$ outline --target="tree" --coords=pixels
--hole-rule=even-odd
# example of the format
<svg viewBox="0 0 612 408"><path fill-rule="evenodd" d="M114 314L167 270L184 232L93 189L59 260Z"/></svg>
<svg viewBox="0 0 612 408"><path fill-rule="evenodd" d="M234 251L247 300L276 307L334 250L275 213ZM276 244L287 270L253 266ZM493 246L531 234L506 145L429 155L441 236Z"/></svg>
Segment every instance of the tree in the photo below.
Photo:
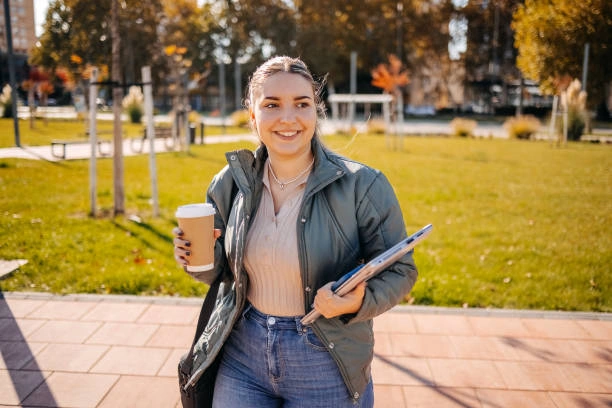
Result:
<svg viewBox="0 0 612 408"><path fill-rule="evenodd" d="M401 120L403 112L403 107L402 88L410 82L407 71L402 70L402 61L396 56L392 54L388 56L388 64L379 64L371 71L372 79L372 85L383 90L383 91L394 96L392 111L396 114L394 116L397 121Z"/></svg>
<svg viewBox="0 0 612 408"><path fill-rule="evenodd" d="M211 4L205 3L202 7L198 7L192 0L176 0L171 2L164 2L164 17L161 23L162 32L161 39L164 48L170 46L185 47L186 51L183 57L192 62L193 72L203 71L206 64L210 59L217 45L213 38L221 32Z"/></svg>
<svg viewBox="0 0 612 408"><path fill-rule="evenodd" d="M587 88L588 100L587 105L592 108L604 99L611 80L612 64L612 3L608 0L583 0L579 2L572 0L526 0L524 5L519 6L513 17L512 26L516 33L515 44L519 52L517 64L524 76L539 83L544 93L557 94L554 84L556 79L564 75L568 75L574 78L581 78L585 44L590 44Z"/></svg>
<svg viewBox="0 0 612 408"><path fill-rule="evenodd" d="M122 111L121 101L123 92L120 86L113 86L113 115L114 119L113 128L113 147L114 151L113 158L113 174L114 196L114 215L121 215L125 213L124 203L125 201L124 184L123 148L121 115ZM121 68L120 64L121 52L121 39L119 35L119 0L111 0L111 19L110 23L112 46L112 61L111 80L114 82L120 82L121 78Z"/></svg>
<svg viewBox="0 0 612 408"><path fill-rule="evenodd" d="M506 106L508 94L507 84L520 80L520 73L516 66L517 51L514 47L514 33L511 25L513 12L523 0L493 0L491 1L468 1L466 6L457 10L457 15L465 19L467 24L466 49L462 58L465 68L465 82L469 85L468 91L474 93L473 98L485 101L487 108L492 108L493 103ZM492 90L493 85L502 86L502 93L494 97Z"/></svg>
<svg viewBox="0 0 612 408"><path fill-rule="evenodd" d="M77 82L86 66L111 66L111 0L88 1L84 0L55 0L50 4L45 20L43 33L39 40L40 44L33 49L30 62L45 68L50 72L55 72L58 67L67 68ZM157 31L162 15L161 0L123 0L118 10L119 22L119 33L125 44L122 49L121 82L136 82L140 80L140 72L143 65L153 65L158 78L164 76L165 65L161 55L161 46L157 39Z"/></svg>

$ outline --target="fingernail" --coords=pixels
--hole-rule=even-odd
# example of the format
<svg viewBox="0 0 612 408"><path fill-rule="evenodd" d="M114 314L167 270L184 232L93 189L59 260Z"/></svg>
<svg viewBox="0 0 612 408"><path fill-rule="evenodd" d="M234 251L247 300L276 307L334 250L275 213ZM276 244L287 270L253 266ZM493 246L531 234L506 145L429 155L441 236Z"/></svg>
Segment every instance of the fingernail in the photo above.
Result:
<svg viewBox="0 0 612 408"><path fill-rule="evenodd" d="M191 245L191 243L190 242L186 242L185 245L186 247L190 247Z"/></svg>
<svg viewBox="0 0 612 408"><path fill-rule="evenodd" d="M191 252L190 251L186 251L186 256L190 256L191 254Z"/></svg>

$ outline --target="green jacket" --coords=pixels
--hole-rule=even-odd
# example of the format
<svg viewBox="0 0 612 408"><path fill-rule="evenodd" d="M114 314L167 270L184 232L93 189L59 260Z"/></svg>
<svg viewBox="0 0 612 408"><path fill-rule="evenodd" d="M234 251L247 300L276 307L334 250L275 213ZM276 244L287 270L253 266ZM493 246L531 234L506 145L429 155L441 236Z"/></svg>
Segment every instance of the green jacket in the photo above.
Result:
<svg viewBox="0 0 612 408"><path fill-rule="evenodd" d="M330 152L315 138L312 143L315 164L307 182L297 222L298 254L303 285L306 312L310 311L317 290L330 281L338 280L341 276L361 263L366 263L407 236L398 201L391 186L383 173ZM245 304L248 280L243 261L247 233L252 217L256 214L263 188L262 177L267 154L266 148L262 146L255 151L243 150L227 153L228 165L215 176L208 190L207 200L216 207L215 226L223 231L215 246L215 267L212 271L191 274L197 279L210 284L219 276L222 281L214 310L204 332L195 346L192 376L188 384L194 384L215 359L229 335ZM398 304L414 285L417 274L411 252L386 270L369 280L361 309L356 314L328 319L321 317L312 325L314 332L326 346L337 363L351 398L357 400L369 383L374 341L372 325L373 318Z"/></svg>

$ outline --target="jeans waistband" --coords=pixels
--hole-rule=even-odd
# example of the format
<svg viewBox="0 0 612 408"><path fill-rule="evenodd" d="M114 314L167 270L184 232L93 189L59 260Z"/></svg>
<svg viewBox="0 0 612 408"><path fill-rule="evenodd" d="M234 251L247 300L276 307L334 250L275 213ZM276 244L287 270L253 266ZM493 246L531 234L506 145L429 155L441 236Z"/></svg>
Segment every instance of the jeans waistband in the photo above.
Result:
<svg viewBox="0 0 612 408"><path fill-rule="evenodd" d="M284 330L296 330L301 333L306 329L300 322L302 316L290 316L292 317L268 315L256 309L251 303L247 303L243 312L243 316L247 317L254 321L258 324L269 329Z"/></svg>

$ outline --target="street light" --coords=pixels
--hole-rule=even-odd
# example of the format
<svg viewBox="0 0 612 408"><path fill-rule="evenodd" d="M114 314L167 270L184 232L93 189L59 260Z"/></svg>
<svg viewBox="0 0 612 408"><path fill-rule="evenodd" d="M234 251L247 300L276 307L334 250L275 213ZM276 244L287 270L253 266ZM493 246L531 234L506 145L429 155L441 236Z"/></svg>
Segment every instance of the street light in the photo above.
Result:
<svg viewBox="0 0 612 408"><path fill-rule="evenodd" d="M402 58L402 36L403 38L402 31L402 21L403 3L398 1L396 5L397 15L397 24L396 30L397 40L396 38L397 44L396 43L397 48L396 52L400 62Z"/></svg>
<svg viewBox="0 0 612 408"><path fill-rule="evenodd" d="M9 71L9 78L11 86L12 113L13 117L14 127L15 143L17 147L21 147L20 142L17 106L17 87L15 71L13 50L12 41L12 34L10 10L9 0L4 0L4 9L6 33L7 48Z"/></svg>
<svg viewBox="0 0 612 408"><path fill-rule="evenodd" d="M181 127L185 129L185 138L187 139L188 136L186 131L188 123L187 113L189 108L187 91L187 74L189 69L192 65L192 61L184 57L188 48L172 44L165 48L165 54L169 57L172 73L171 77L174 82L169 87L173 95L173 110L175 114L175 119L173 123L173 137L180 140ZM186 145L189 146L189 141L186 139ZM181 123L184 115L183 124Z"/></svg>

